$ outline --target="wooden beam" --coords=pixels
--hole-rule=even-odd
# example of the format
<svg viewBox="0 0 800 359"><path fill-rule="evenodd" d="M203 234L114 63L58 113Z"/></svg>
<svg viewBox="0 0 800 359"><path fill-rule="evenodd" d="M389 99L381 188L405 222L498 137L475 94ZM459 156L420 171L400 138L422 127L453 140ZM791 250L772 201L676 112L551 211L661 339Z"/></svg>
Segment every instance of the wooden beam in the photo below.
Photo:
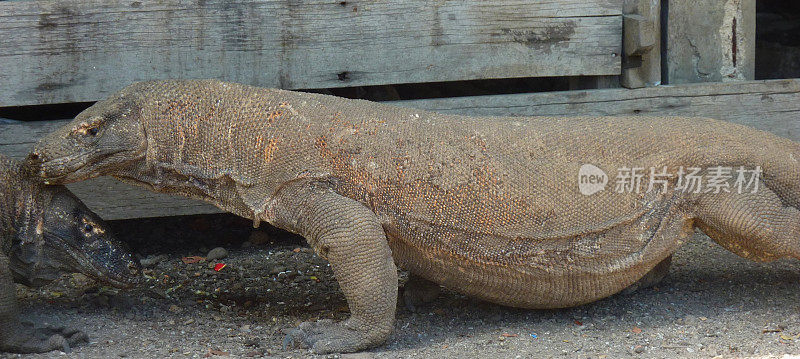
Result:
<svg viewBox="0 0 800 359"><path fill-rule="evenodd" d="M639 88L649 86L656 86L661 84L661 0L625 0L623 20L623 51L621 85L627 88Z"/></svg>
<svg viewBox="0 0 800 359"><path fill-rule="evenodd" d="M300 1L268 0L208 0L192 2L173 0L68 0L0 2L0 106L95 101L135 81L171 78L214 78L266 87L302 89L521 77L620 75L621 69L622 0L571 0L423 1L314 0Z"/></svg>
<svg viewBox="0 0 800 359"><path fill-rule="evenodd" d="M480 116L531 116L535 115L558 116L585 115L671 115L712 117L755 127L800 142L800 79L784 80L697 84L636 89L613 89L467 97L389 102L402 106L413 107L441 112L466 114ZM86 182L73 184L69 187L92 208L105 218L110 219L180 215L218 212L215 207L182 198L156 194L108 179L101 178ZM62 125L63 121L0 125L0 153L19 158L23 158L38 138Z"/></svg>

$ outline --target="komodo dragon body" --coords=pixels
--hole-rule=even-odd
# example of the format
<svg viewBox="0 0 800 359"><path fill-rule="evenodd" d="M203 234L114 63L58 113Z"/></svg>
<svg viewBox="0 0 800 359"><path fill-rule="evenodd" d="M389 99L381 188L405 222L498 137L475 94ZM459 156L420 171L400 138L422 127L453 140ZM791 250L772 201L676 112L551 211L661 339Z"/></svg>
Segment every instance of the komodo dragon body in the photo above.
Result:
<svg viewBox="0 0 800 359"><path fill-rule="evenodd" d="M130 287L137 282L138 263L132 256L108 231L108 226L63 186L45 186L39 178L29 176L18 162L0 155L0 256L0 352L37 353L55 350L69 350L69 346L85 338L84 334L74 329L62 328L35 328L31 323L22 323L18 318L15 282L31 286L40 286L55 280L64 272L79 272L102 282L119 287Z"/></svg>
<svg viewBox="0 0 800 359"><path fill-rule="evenodd" d="M393 326L397 288L396 264L414 274L475 297L506 305L530 308L568 307L597 300L626 288L672 254L696 227L738 255L757 260L800 256L800 144L740 125L700 118L590 117L477 118L442 114L329 96L260 88L216 81L172 81L136 83L81 113L73 122L43 139L30 156L30 165L48 180L62 184L105 174L161 192L173 193L208 201L227 211L302 234L319 254L328 259L350 306L351 318L344 322L305 323L290 335L319 352L355 351L383 343ZM679 190L678 175L665 181L669 190L647 191L647 175L641 190L617 191L611 187L588 196L580 192L579 173L587 163L612 176L622 168L652 168L674 174L687 169L719 166L759 168L759 191L709 193Z"/></svg>

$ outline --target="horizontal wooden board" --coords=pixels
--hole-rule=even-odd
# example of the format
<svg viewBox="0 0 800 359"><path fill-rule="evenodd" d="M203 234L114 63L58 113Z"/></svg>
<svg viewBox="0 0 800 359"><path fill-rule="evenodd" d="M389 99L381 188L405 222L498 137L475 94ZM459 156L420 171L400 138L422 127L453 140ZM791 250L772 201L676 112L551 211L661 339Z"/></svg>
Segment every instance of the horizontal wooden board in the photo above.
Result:
<svg viewBox="0 0 800 359"><path fill-rule="evenodd" d="M705 116L748 125L795 140L800 140L800 79L747 82L666 86L633 90L617 89L468 97L394 102L395 104L443 112L476 115L513 115L520 116L543 115L559 116L580 115L666 115ZM216 208L196 201L152 193L108 179L102 178L70 186L89 206L107 219L165 216L218 212ZM20 159L25 156L35 140L64 122L49 122L0 125L0 152Z"/></svg>
<svg viewBox="0 0 800 359"><path fill-rule="evenodd" d="M638 89L634 90L618 89L589 90L575 91L432 99L395 102L402 106L422 108L438 112L492 116L496 115L519 116L630 115L655 115L698 116L710 117L746 125L770 132L800 142L800 79L689 84Z"/></svg>
<svg viewBox="0 0 800 359"><path fill-rule="evenodd" d="M584 0L408 1L326 0L287 1L279 0L205 0L193 2L174 0L62 0L0 2L0 106L95 101L135 81L170 78L215 78L261 86L299 89L498 78L592 75L618 75L621 71L622 0Z"/></svg>

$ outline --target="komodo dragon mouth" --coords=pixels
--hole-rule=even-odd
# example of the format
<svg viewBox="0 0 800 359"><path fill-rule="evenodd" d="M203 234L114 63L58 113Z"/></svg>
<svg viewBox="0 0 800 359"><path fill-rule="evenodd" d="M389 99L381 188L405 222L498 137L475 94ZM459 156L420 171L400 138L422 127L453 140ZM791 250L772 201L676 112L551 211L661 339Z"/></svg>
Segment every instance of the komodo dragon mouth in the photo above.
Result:
<svg viewBox="0 0 800 359"><path fill-rule="evenodd" d="M110 161L109 160L115 157L123 157L128 151L120 151L120 152L98 155L94 158L91 158L92 153L79 153L52 159L28 158L28 164L34 164L39 167L37 175L45 179L45 183L50 184L61 184L79 181L89 179L101 175L101 168Z"/></svg>
<svg viewBox="0 0 800 359"><path fill-rule="evenodd" d="M86 158L88 154L83 154L81 153L58 158L45 160L38 163L39 168L38 175L48 180L58 180L78 172L85 168L89 161L81 160ZM38 158L28 160L33 161L38 160Z"/></svg>

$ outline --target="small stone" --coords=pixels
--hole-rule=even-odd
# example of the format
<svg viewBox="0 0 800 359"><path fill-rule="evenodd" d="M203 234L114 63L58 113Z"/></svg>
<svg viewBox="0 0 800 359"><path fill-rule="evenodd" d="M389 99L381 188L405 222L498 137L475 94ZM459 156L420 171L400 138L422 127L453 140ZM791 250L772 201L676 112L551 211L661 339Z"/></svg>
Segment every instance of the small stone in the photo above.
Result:
<svg viewBox="0 0 800 359"><path fill-rule="evenodd" d="M157 264L166 260L169 258L167 254L162 254L160 255L150 255L140 261L142 267L146 268L150 268L156 266Z"/></svg>
<svg viewBox="0 0 800 359"><path fill-rule="evenodd" d="M178 306L173 304L174 305L170 305L169 310L169 311L174 313L178 313L183 310L182 309L182 308Z"/></svg>
<svg viewBox="0 0 800 359"><path fill-rule="evenodd" d="M187 320L182 324L185 325L189 325L194 323L196 321L193 319L189 319Z"/></svg>
<svg viewBox="0 0 800 359"><path fill-rule="evenodd" d="M282 272L286 271L286 267L282 266L276 266L271 269L269 273L271 274L269 275L276 275Z"/></svg>
<svg viewBox="0 0 800 359"><path fill-rule="evenodd" d="M254 347L260 347L261 345L260 341L258 339L254 338L247 338L249 339L245 339L244 344L245 346Z"/></svg>
<svg viewBox="0 0 800 359"><path fill-rule="evenodd" d="M638 345L634 347L634 352L638 354L640 354L644 352L645 350L644 346Z"/></svg>
<svg viewBox="0 0 800 359"><path fill-rule="evenodd" d="M225 249L221 247L217 247L208 252L206 258L208 261L212 261L225 258L228 256L228 251Z"/></svg>

